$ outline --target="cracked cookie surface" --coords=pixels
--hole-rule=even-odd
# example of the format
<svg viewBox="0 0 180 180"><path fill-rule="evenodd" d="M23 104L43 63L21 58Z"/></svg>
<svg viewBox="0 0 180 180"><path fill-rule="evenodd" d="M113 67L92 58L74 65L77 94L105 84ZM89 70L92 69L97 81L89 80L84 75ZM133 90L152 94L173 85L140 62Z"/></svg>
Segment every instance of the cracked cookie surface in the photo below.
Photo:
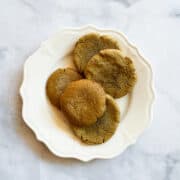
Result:
<svg viewBox="0 0 180 180"><path fill-rule="evenodd" d="M85 35L79 39L75 46L73 54L74 54L74 62L77 68L80 73L83 73L86 66L86 65L91 58L93 56L99 52L100 50L107 49L119 49L119 46L116 40L111 37L112 36L106 35L101 35L97 33L91 33L86 35Z"/></svg>
<svg viewBox="0 0 180 180"><path fill-rule="evenodd" d="M100 144L105 142L112 137L112 136L115 132L120 120L120 114L119 109L115 101L111 96L107 95L106 96L106 110L103 115L102 117L98 118L97 122L96 123L86 127L81 127L73 126L72 124L72 128L76 136L80 138L84 143L89 144Z"/></svg>
<svg viewBox="0 0 180 180"><path fill-rule="evenodd" d="M133 63L131 59L122 55L121 51L113 49L105 49L91 58L86 67L85 74L86 78L92 80L93 80L101 84L102 87L104 88L105 92L109 94L115 98L119 98L123 96L132 91L133 88L136 82L136 76L135 69Z"/></svg>

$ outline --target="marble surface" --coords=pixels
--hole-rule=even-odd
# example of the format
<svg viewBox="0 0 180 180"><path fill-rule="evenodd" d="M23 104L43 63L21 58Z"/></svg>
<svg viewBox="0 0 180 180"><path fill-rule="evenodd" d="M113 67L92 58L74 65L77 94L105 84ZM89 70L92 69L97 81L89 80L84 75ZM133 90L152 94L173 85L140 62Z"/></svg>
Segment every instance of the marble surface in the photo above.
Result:
<svg viewBox="0 0 180 180"><path fill-rule="evenodd" d="M8 0L0 2L0 111L0 180L32 180L47 180L54 179L71 180L75 179L82 180L114 179L133 180L176 180L180 179L180 87L179 81L180 71L180 55L179 51L180 33L180 0L174 0L93 0L89 1L85 0L21 0ZM40 43L59 29L67 26L74 27L84 25L90 23L102 27L118 29L128 36L129 40L135 44L152 65L154 72L154 77L156 92L156 100L154 106L154 113L152 126L142 135L135 145L131 146L121 155L111 160L94 160L88 163L83 163L76 160L59 158L52 155L44 145L37 141L33 133L24 123L21 117L21 111L22 103L18 93L22 77L23 64L27 57L38 47Z"/></svg>

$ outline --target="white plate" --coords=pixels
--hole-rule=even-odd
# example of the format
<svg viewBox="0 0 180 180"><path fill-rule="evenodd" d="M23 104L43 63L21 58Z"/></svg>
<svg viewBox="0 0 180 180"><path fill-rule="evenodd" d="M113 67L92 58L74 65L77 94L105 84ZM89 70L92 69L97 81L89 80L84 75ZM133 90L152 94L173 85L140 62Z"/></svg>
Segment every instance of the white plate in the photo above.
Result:
<svg viewBox="0 0 180 180"><path fill-rule="evenodd" d="M42 43L39 49L28 58L24 66L24 79L20 91L23 101L23 105L22 116L27 125L33 130L36 135L37 139L45 143L52 152L58 156L63 157L70 157L79 159L83 161L88 161L97 158L103 158L105 159L115 157L121 153L131 144L135 143L138 137L150 123L151 110L154 97L152 86L152 71L150 66L139 53L137 49L129 43L125 37L120 32L109 30L100 29L92 26L87 26L76 29L65 29L58 32L48 40ZM97 32L103 34L108 34L117 39L122 49L126 55L133 59L136 68L138 79L136 84L131 94L117 100L121 113L121 121L113 137L105 143L100 145L86 145L80 142L73 134L64 115L50 104L46 96L45 89L46 81L48 77L53 71L59 67L73 66L72 61L71 53L77 40L83 35L91 32Z"/></svg>

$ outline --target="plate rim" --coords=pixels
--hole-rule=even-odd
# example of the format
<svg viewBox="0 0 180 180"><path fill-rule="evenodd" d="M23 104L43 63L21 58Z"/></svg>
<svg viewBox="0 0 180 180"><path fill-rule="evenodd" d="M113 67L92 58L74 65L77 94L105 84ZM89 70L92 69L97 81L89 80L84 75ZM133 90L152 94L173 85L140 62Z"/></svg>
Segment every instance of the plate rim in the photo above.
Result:
<svg viewBox="0 0 180 180"><path fill-rule="evenodd" d="M155 98L155 92L153 80L154 78L154 74L152 70L151 64L148 62L147 58L144 58L141 54L139 49L131 42L128 39L123 33L116 29L102 28L96 26L91 24L90 24L78 27L70 27L62 28L58 31L49 37L47 40L52 37L53 37L54 34L59 33L63 31L78 31L88 29L99 31L113 32L118 34L123 37L127 44L136 51L137 55L139 56L149 69L150 70L149 74L150 74L149 92L149 96L148 98L149 102L148 113L149 120L147 123L146 127L143 128L141 133L134 139L132 139L125 145L123 149L122 149L116 153L113 153L105 156L100 154L96 155L96 157L93 155L84 156L80 156L76 154L68 154L61 152L56 152L54 149L52 144L50 145L42 136L40 132L36 130L32 124L27 120L28 118L26 112L25 114L24 101L25 97L24 92L25 80L24 80L26 68L27 68L27 64L31 55L27 58L24 64L23 69L23 79L20 88L19 93L21 97L22 101L22 117L27 126L32 130L35 135L37 140L41 142L54 154L59 157L66 158L73 158L78 159L85 162L95 159L109 159L114 157L120 154L124 151L125 151L128 146L136 143L137 139L142 135L143 131L149 127L151 127L150 126L152 122L153 110L153 106ZM43 43L47 41L43 41L40 46L35 52L42 47ZM128 137L128 132L127 135Z"/></svg>

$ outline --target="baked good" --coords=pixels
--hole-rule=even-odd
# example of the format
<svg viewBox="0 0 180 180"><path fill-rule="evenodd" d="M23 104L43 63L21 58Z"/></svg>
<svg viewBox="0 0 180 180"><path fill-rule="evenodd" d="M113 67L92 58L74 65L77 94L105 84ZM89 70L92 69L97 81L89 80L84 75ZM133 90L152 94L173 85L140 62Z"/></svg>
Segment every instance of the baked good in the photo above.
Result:
<svg viewBox="0 0 180 180"><path fill-rule="evenodd" d="M90 80L82 79L84 80L75 81L69 84L62 94L61 95L60 100L60 104L62 109L65 113L69 119L69 121L73 124L80 126L87 126L92 124L96 122L98 118L102 116L105 110L105 102L106 96L104 91L102 87L97 83Z"/></svg>
<svg viewBox="0 0 180 180"><path fill-rule="evenodd" d="M101 50L98 54L94 55L88 63L85 70L85 75L87 79L93 80L101 84L105 91L105 92L109 94L115 98L119 98L123 96L132 91L136 81L136 77L135 68L131 59L125 56L123 56L120 50L110 49L104 49L106 50Z"/></svg>
<svg viewBox="0 0 180 180"><path fill-rule="evenodd" d="M98 118L97 122L89 126L84 127L72 126L73 131L77 137L79 137L84 143L89 144L100 144L105 142L110 138L111 138L115 131L119 123L120 119L120 113L118 107L115 102L115 101L111 96L107 95L106 98L106 110L102 117Z"/></svg>
<svg viewBox="0 0 180 180"><path fill-rule="evenodd" d="M57 107L59 107L60 96L63 91L68 84L73 81L77 80L82 79L81 75L73 69L71 68L66 68L64 69L58 69L51 74L47 81L46 88L47 95L50 100L51 103Z"/></svg>
<svg viewBox="0 0 180 180"><path fill-rule="evenodd" d="M115 40L111 37L107 35L101 35L97 33L91 33L81 37L77 42L75 46L73 54L74 54L74 62L77 68L80 73L83 73L86 66L86 65L91 58L93 56L103 49L119 49L119 46L116 40Z"/></svg>

